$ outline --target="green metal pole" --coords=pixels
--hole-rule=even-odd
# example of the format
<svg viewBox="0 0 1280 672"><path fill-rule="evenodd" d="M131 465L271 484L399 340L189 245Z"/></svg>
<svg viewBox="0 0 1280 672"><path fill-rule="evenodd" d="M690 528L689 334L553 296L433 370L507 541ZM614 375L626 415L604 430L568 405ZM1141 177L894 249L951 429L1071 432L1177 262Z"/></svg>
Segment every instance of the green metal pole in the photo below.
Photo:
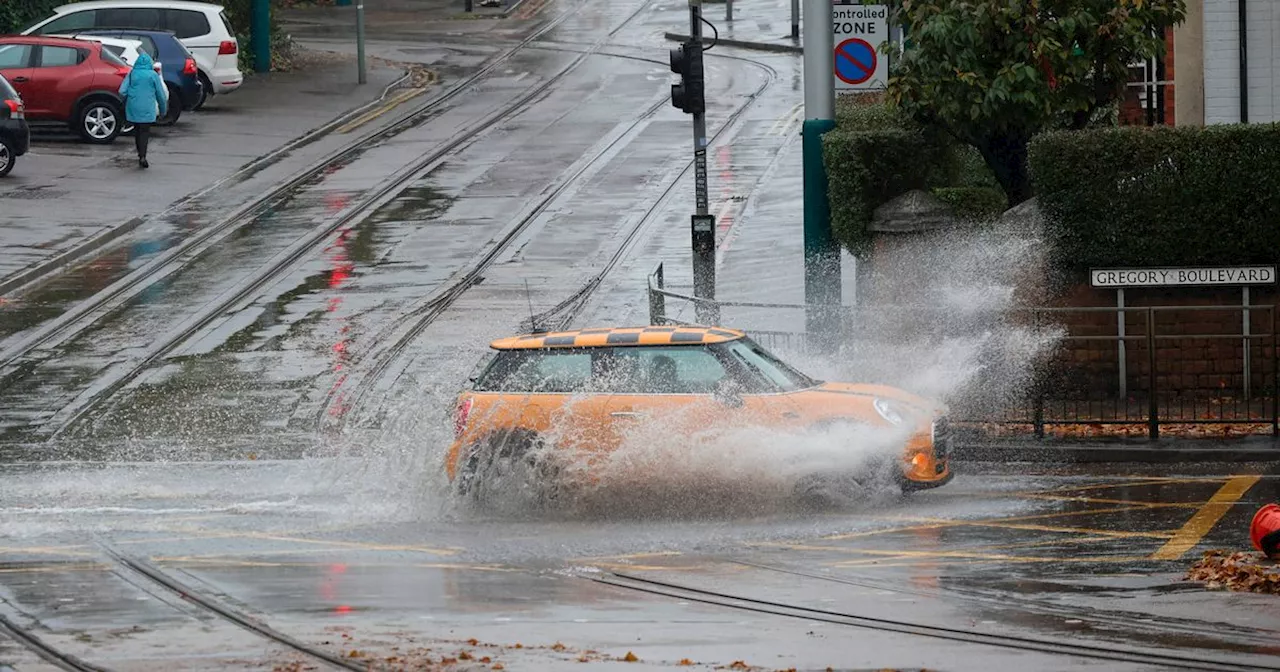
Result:
<svg viewBox="0 0 1280 672"><path fill-rule="evenodd" d="M839 324L839 312L829 309L841 303L840 252L832 234L828 198L828 182L823 159L822 136L835 127L834 58L834 38L831 0L804 0L803 29L803 66L805 118L802 128L802 139L805 289L807 331L816 337L822 347L833 345Z"/></svg>
<svg viewBox="0 0 1280 672"><path fill-rule="evenodd" d="M254 63L255 71L261 73L269 72L271 63L270 44L270 11L269 0L253 0L251 19L251 43L254 56Z"/></svg>

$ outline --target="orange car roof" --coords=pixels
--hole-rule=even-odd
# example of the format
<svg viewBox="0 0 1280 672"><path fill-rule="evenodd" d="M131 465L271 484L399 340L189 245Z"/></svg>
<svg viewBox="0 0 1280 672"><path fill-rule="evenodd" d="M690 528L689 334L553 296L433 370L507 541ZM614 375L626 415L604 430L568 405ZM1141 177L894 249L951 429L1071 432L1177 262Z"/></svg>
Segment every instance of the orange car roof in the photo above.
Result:
<svg viewBox="0 0 1280 672"><path fill-rule="evenodd" d="M497 350L631 346L689 345L721 343L743 338L746 334L737 330L718 327L670 326L649 326L624 328L600 328L516 336L500 339L492 342L491 347Z"/></svg>

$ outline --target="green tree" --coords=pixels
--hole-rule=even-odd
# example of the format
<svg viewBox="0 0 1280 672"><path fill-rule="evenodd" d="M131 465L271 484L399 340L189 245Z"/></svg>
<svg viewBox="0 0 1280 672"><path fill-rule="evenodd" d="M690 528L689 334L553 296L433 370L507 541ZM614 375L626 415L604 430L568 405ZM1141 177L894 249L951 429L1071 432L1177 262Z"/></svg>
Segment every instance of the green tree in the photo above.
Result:
<svg viewBox="0 0 1280 672"><path fill-rule="evenodd" d="M941 128L960 141L976 147L1014 206L1032 196L1026 158L1028 143L1035 134L1051 128L1084 129L1096 112L1113 104L1123 96L1131 64L1165 54L1163 35L1185 17L1185 0L898 0L895 4L896 22L907 27L906 48L888 83L888 99L921 122Z"/></svg>

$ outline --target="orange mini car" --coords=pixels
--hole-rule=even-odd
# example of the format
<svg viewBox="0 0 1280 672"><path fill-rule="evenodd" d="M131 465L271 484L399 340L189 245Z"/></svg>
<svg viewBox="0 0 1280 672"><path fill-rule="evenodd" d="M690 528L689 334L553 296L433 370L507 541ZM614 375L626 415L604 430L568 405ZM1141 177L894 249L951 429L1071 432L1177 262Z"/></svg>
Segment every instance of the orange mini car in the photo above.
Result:
<svg viewBox="0 0 1280 672"><path fill-rule="evenodd" d="M819 428L836 423L850 423L896 430L903 438L899 483L905 491L942 486L953 478L948 463L950 441L944 407L899 389L877 385L821 382L802 374L762 348L740 331L720 327L653 326L630 328L605 328L501 338L490 345L497 353L458 400L455 418L455 440L445 460L446 475L462 493L472 490L495 461L519 459L554 434L553 454L567 451L587 456L616 449L630 426L646 417L657 418L667 432L695 432L709 427L750 425L784 429Z"/></svg>

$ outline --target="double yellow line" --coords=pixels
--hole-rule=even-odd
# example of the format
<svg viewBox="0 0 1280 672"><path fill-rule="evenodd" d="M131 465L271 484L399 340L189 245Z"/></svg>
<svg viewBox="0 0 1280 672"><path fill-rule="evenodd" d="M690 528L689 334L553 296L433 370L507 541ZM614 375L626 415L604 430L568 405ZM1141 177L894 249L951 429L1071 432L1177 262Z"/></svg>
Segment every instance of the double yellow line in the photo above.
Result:
<svg viewBox="0 0 1280 672"><path fill-rule="evenodd" d="M335 134L346 134L373 121L400 105L426 91L429 85L438 81L438 76L433 72L429 72L427 85L403 89L385 100L383 104L365 113L336 129Z"/></svg>

